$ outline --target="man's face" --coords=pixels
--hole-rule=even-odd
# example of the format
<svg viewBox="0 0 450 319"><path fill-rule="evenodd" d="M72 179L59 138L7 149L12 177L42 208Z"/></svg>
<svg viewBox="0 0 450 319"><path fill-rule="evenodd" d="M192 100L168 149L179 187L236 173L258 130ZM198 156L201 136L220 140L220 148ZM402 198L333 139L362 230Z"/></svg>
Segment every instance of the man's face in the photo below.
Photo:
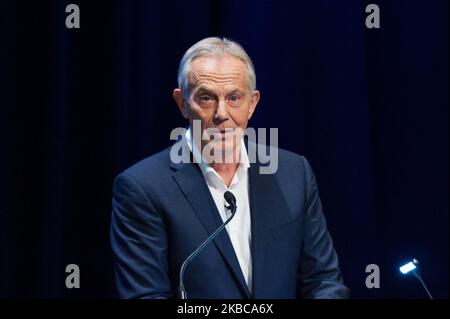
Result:
<svg viewBox="0 0 450 319"><path fill-rule="evenodd" d="M227 56L221 57L201 57L192 61L189 80L190 86L190 92L185 95L190 96L185 99L180 89L175 89L173 95L184 117L189 120L192 128L192 120L201 120L202 135L205 129L212 128L217 128L220 132L224 133L230 129L235 130L239 128L245 131L248 122L252 115L259 100L260 93L256 90L249 92L249 81L247 68L243 62L235 57ZM210 141L202 141L202 148L208 143L215 143L211 147L218 147L225 151L235 150L240 141L234 138L230 138L231 134L221 134L221 138Z"/></svg>

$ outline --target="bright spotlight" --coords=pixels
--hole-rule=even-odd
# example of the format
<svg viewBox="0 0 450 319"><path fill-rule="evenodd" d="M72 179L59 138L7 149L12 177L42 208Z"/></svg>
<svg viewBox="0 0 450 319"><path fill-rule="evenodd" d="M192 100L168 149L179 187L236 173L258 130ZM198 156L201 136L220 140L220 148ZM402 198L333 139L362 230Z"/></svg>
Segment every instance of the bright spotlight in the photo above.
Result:
<svg viewBox="0 0 450 319"><path fill-rule="evenodd" d="M414 261L411 261L405 264L399 268L399 269L402 274L406 274L413 270L417 268L416 264L414 263L415 259L412 260Z"/></svg>
<svg viewBox="0 0 450 319"><path fill-rule="evenodd" d="M400 267L399 268L400 272L405 275L409 273L413 273L414 275L420 282L427 294L430 299L434 299L433 298L424 282L421 277L419 272L418 265L419 263L417 259L413 258L412 260Z"/></svg>

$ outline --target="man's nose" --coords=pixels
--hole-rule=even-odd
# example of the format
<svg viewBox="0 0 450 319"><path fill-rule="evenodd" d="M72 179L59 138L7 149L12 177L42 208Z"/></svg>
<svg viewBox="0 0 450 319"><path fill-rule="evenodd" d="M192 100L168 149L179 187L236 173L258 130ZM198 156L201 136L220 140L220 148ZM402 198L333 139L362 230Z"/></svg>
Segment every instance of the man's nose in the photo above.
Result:
<svg viewBox="0 0 450 319"><path fill-rule="evenodd" d="M229 115L227 111L226 104L224 100L220 100L217 106L216 113L215 111L214 119L219 122L222 122L228 119L229 117Z"/></svg>

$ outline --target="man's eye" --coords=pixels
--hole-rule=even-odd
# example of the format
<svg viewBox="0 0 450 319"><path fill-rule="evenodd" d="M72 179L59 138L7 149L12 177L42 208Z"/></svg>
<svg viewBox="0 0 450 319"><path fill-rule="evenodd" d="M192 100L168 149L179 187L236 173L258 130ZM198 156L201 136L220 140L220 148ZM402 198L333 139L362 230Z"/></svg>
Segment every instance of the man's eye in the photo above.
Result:
<svg viewBox="0 0 450 319"><path fill-rule="evenodd" d="M239 100L239 96L237 95L231 95L229 99L233 102L235 102Z"/></svg>
<svg viewBox="0 0 450 319"><path fill-rule="evenodd" d="M200 98L201 101L206 102L210 101L213 99L209 96L206 95L202 96Z"/></svg>

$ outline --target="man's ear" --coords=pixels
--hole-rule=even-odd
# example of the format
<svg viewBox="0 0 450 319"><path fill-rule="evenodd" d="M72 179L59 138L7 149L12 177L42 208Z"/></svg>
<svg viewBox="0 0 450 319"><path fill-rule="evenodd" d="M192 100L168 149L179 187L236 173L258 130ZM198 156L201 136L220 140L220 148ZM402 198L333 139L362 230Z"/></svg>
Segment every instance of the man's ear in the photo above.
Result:
<svg viewBox="0 0 450 319"><path fill-rule="evenodd" d="M185 105L185 100L181 89L177 88L173 90L173 97L178 106L180 111L185 119L188 119L188 114Z"/></svg>
<svg viewBox="0 0 450 319"><path fill-rule="evenodd" d="M248 119L249 121L252 116L252 114L253 114L260 99L260 92L257 90L253 90L251 100L251 104L248 113Z"/></svg>

